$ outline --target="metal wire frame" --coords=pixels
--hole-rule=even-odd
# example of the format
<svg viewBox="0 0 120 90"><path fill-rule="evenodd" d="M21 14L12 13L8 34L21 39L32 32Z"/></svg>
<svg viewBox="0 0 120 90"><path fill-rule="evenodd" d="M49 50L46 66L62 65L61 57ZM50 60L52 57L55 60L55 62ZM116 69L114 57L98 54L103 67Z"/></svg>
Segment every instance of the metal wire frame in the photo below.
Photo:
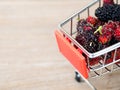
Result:
<svg viewBox="0 0 120 90"><path fill-rule="evenodd" d="M101 4L101 0L93 0L92 2L82 9L76 13L74 14L70 17L65 20L58 25L60 26L58 26L62 33L66 36L72 41L73 45L75 45L83 51L83 52L87 57L87 66L90 70L89 77L95 78L96 77L101 76L105 74L110 73L116 70L120 69L120 59L116 60L116 53L118 49L119 47L120 49L120 42L107 48L94 53L90 53L85 49L75 40L73 36L76 32L73 32L73 23L74 23L73 19L77 17L78 19L81 18L81 13L85 12L86 10L87 12L87 16L89 16L91 12L90 13L90 8L94 6L97 2L99 7L100 7L102 3ZM95 58L100 56L101 56L105 57L99 61L97 65L93 66L89 65L91 64L89 63L91 58ZM106 64L107 58L106 58L108 54L108 53L113 52L114 50L114 54L113 57L112 62ZM78 72L85 82L90 86L92 90L97 90L93 85ZM63 27L64 26L68 23L70 23L70 31L69 33L67 32L66 31ZM116 0L116 3L119 3L118 0Z"/></svg>

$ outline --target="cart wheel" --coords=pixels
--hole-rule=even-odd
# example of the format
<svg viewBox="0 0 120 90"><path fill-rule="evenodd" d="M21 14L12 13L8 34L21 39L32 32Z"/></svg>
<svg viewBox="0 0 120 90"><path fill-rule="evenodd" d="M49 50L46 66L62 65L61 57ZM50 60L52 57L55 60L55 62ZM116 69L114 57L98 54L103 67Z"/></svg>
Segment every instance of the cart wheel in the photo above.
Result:
<svg viewBox="0 0 120 90"><path fill-rule="evenodd" d="M75 80L78 82L83 82L83 81L80 75L76 70L75 73Z"/></svg>

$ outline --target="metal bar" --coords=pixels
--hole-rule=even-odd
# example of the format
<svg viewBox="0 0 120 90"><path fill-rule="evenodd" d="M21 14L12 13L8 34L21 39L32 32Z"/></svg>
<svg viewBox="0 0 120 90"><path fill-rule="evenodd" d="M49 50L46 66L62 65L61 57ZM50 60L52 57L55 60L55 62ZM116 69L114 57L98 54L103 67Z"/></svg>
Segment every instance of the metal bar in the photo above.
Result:
<svg viewBox="0 0 120 90"><path fill-rule="evenodd" d="M87 65L89 69L90 67L90 61L88 56L87 58Z"/></svg>
<svg viewBox="0 0 120 90"><path fill-rule="evenodd" d="M107 52L104 57L103 63L103 67L105 65L107 56Z"/></svg>
<svg viewBox="0 0 120 90"><path fill-rule="evenodd" d="M110 70L106 67L104 68L108 71L112 71ZM102 65L103 65L100 61L99 63Z"/></svg>
<svg viewBox="0 0 120 90"><path fill-rule="evenodd" d="M90 67L90 69L92 69L94 73L98 76L100 76L100 74L95 71L94 68Z"/></svg>
<svg viewBox="0 0 120 90"><path fill-rule="evenodd" d="M113 60L114 62L116 58L117 49L115 49Z"/></svg>
<svg viewBox="0 0 120 90"><path fill-rule="evenodd" d="M80 20L80 14L78 14L78 20Z"/></svg>
<svg viewBox="0 0 120 90"><path fill-rule="evenodd" d="M103 73L103 69L108 70L105 72L110 71L106 66L104 69L103 67L100 71L100 75L103 75L104 71ZM103 66L103 63L99 62L101 66L102 64Z"/></svg>
<svg viewBox="0 0 120 90"><path fill-rule="evenodd" d="M99 7L101 7L101 0L99 0Z"/></svg>
<svg viewBox="0 0 120 90"><path fill-rule="evenodd" d="M90 14L89 7L88 6L87 11L88 17Z"/></svg>
<svg viewBox="0 0 120 90"><path fill-rule="evenodd" d="M98 74L95 70L94 73L98 76L100 76L100 74Z"/></svg>
<svg viewBox="0 0 120 90"><path fill-rule="evenodd" d="M117 66L120 67L120 65L116 63Z"/></svg>
<svg viewBox="0 0 120 90"><path fill-rule="evenodd" d="M93 70L92 69L89 71L96 71L109 66L118 62L120 62L120 58L119 60L112 62L101 67Z"/></svg>
<svg viewBox="0 0 120 90"><path fill-rule="evenodd" d="M117 49L115 49L113 59L113 63L115 61L116 57ZM111 67L111 73L113 71L114 65L114 63Z"/></svg>
<svg viewBox="0 0 120 90"><path fill-rule="evenodd" d="M70 29L70 34L72 37L72 33L73 25L73 19L71 17Z"/></svg>
<svg viewBox="0 0 120 90"><path fill-rule="evenodd" d="M105 68L106 70L110 72L112 70L109 70L106 66Z"/></svg>
<svg viewBox="0 0 120 90"><path fill-rule="evenodd" d="M94 58L104 54L112 51L115 49L120 47L120 42L117 43L111 46L97 52L93 53L89 53L89 57L92 58Z"/></svg>
<svg viewBox="0 0 120 90"><path fill-rule="evenodd" d="M114 68L114 72L116 70L119 70L120 69L120 65L116 63L115 65L118 67Z"/></svg>
<svg viewBox="0 0 120 90"><path fill-rule="evenodd" d="M118 0L116 0L116 4L118 4Z"/></svg>

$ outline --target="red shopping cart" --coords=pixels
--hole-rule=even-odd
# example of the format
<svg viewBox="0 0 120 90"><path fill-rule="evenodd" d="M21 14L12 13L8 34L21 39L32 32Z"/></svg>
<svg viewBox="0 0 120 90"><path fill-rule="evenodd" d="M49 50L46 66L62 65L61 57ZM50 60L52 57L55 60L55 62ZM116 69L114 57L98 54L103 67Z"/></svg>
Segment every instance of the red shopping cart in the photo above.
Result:
<svg viewBox="0 0 120 90"><path fill-rule="evenodd" d="M101 0L95 0L92 2L84 8L82 9L78 12L74 14L70 17L64 21L60 24L59 25L59 30L56 30L55 33L56 38L60 52L64 55L67 59L75 68L76 69L75 74L75 78L79 83L82 79L83 80L90 86L92 90L97 90L88 80L88 78L93 78L101 76L108 73L111 73L116 70L120 69L120 60L118 57L116 60L118 50L120 50L120 42L117 43L113 45L99 51L94 53L91 53L89 52L75 40L75 37L77 32L76 27L77 19L83 17L88 17L90 15L94 15L92 11L93 11L99 6L101 6ZM106 57L110 52L114 52L112 60L108 63L106 63L107 59ZM94 59L94 58L98 58L100 56L104 57L103 59L94 61L95 63L96 64L92 65L90 63L91 58ZM118 3L118 0L116 0L116 3Z"/></svg>

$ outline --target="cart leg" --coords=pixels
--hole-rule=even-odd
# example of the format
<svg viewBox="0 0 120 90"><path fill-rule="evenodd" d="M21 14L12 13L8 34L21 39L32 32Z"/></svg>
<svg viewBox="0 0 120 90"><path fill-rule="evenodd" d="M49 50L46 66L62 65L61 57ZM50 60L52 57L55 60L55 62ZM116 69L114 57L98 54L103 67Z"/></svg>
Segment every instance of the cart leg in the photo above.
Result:
<svg viewBox="0 0 120 90"><path fill-rule="evenodd" d="M75 80L78 82L83 82L84 81L85 82L90 86L91 90L98 90L85 78L84 77L84 76L76 70L75 73Z"/></svg>
<svg viewBox="0 0 120 90"><path fill-rule="evenodd" d="M80 75L76 70L75 73L75 80L78 82L83 82L83 80Z"/></svg>

